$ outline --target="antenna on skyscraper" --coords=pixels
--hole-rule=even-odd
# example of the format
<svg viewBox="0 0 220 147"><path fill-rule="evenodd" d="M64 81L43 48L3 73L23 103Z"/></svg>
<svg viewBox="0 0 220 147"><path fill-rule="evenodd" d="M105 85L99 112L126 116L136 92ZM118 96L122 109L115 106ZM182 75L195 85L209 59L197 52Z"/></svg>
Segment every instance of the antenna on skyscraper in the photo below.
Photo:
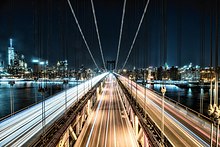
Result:
<svg viewBox="0 0 220 147"><path fill-rule="evenodd" d="M13 41L11 37L10 39L10 47L14 46L13 45Z"/></svg>

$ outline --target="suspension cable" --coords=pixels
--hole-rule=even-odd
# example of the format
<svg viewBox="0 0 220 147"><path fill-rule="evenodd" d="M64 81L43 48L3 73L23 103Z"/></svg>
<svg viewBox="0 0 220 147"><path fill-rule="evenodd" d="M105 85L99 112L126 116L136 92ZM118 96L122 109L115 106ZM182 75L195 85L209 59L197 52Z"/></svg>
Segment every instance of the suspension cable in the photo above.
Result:
<svg viewBox="0 0 220 147"><path fill-rule="evenodd" d="M70 0L67 0L69 6L71 10L73 16L75 20L81 35L87 48L87 50L88 50L91 57L96 67L99 69L99 68L92 54L87 42L81 28L77 18L74 11L70 2Z"/></svg>
<svg viewBox="0 0 220 147"><path fill-rule="evenodd" d="M138 34L143 21L145 15L148 7L149 3L150 0L148 0L145 6L144 11L142 16L137 30L134 38L131 46L125 61L122 68L123 70L125 66L126 65L132 50L135 42Z"/></svg>
<svg viewBox="0 0 220 147"><path fill-rule="evenodd" d="M124 0L123 10L121 24L120 32L118 46L117 55L116 60L115 71L117 68L118 60L120 51L121 41L123 27L124 21L125 12L126 6L126 0Z"/></svg>
<svg viewBox="0 0 220 147"><path fill-rule="evenodd" d="M105 62L103 54L102 47L101 43L100 38L98 27L96 16L95 11L93 0L91 0L92 11L93 13L94 21L96 29L96 31L98 39L99 46L100 50L103 63L104 69L106 70Z"/></svg>

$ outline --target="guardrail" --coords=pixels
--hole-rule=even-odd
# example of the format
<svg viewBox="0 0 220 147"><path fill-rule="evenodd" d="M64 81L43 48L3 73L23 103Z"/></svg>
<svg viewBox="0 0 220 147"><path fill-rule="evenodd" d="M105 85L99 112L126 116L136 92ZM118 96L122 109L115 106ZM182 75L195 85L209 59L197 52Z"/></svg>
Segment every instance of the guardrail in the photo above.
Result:
<svg viewBox="0 0 220 147"><path fill-rule="evenodd" d="M22 111L28 109L37 104L41 103L41 102L51 98L52 97L53 97L59 94L64 92L65 90L65 89L63 90L58 92L53 95L51 95L47 97L44 98L44 100L41 100L30 105L23 108L19 110L14 112L13 114L9 114L5 116L0 118L0 122L3 120L8 118L12 116L17 114ZM67 89L66 90L73 88L74 87L70 87ZM78 85L73 86L75 87L76 86Z"/></svg>
<svg viewBox="0 0 220 147"><path fill-rule="evenodd" d="M206 119L206 120L211 122L212 120L208 117L190 108L172 99L166 96L165 95L165 100L167 100L171 102L175 105L177 105L186 110L187 111L191 112L196 115L200 118ZM147 89L151 91L156 94L162 99L162 93L160 93L152 89L148 88L141 84L136 83L140 86L142 86L142 87Z"/></svg>
<svg viewBox="0 0 220 147"><path fill-rule="evenodd" d="M96 91L96 89L100 84L100 83L102 80L99 82L89 91L81 98L81 100L76 103L71 107L70 107L64 115L60 116L60 118L55 122L49 126L47 128L44 134L42 134L35 139L32 143L28 144L28 146L35 147L43 147L45 146L52 147L57 145L61 137L71 123L76 119L77 115L77 113L81 111L82 109L86 104L89 99L93 96Z"/></svg>
<svg viewBox="0 0 220 147"><path fill-rule="evenodd" d="M126 87L122 84L120 80L118 78L118 82L130 105L131 105L132 109L137 116L139 120L140 124L143 129L145 133L148 137L152 146L160 146L159 140L161 139L161 132L160 130L150 117L138 103L136 103L136 101L134 97L130 94ZM172 145L167 138L164 138L165 146L172 146Z"/></svg>

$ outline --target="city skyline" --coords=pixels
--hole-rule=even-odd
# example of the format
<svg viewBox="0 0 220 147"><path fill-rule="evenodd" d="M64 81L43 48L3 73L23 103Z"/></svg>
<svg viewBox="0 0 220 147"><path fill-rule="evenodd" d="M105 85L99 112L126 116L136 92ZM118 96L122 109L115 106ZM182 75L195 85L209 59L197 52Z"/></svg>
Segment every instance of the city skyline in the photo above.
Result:
<svg viewBox="0 0 220 147"><path fill-rule="evenodd" d="M50 0L46 1L30 1L22 0L19 3L13 0L2 2L0 13L0 28L7 28L5 29L0 29L0 57L7 61L7 49L9 44L8 39L13 37L14 43L14 47L21 52L27 57L29 64L33 58L41 58L49 60L53 65L58 60L68 60L71 67L80 67L82 63L87 67L95 67L91 59L76 25L66 1L60 2L54 2ZM166 55L160 45L163 46L162 31L162 4L158 1L150 1L145 17L130 57L126 68L156 66L163 65L163 58L167 58L166 62L170 65L176 66L180 62L182 66L191 62L196 65L201 65L202 59L204 66L209 66L210 62L210 9L213 9L212 19L213 41L213 56L215 49L215 4L211 2L200 1L198 0L186 1L178 3L172 0L167 0L166 22L167 28L167 51ZM123 1L118 1L104 2L97 0L94 3L97 19L105 60L115 60L116 58L121 19L123 5ZM128 0L125 11L124 26L122 36L122 40L118 68L122 68L125 58L127 54L145 6L147 0L136 2ZM99 66L103 68L95 28L90 1L71 1L77 17L93 54ZM177 50L179 41L181 44L181 55L177 56ZM179 31L176 24L181 23ZM203 49L201 46L203 40ZM181 33L180 37L177 33ZM203 39L201 35L203 32Z"/></svg>

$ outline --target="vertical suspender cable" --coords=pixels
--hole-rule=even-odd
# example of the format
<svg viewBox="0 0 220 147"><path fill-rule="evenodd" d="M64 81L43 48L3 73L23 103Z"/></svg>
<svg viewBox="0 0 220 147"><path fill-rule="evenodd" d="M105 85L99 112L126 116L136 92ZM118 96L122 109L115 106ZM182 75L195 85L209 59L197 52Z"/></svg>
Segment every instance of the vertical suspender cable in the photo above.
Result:
<svg viewBox="0 0 220 147"><path fill-rule="evenodd" d="M96 29L96 31L98 39L99 46L100 50L103 63L104 69L106 70L105 62L103 54L102 47L101 43L100 38L98 27L96 16L95 11L93 0L91 0L92 11L93 13L94 21Z"/></svg>
<svg viewBox="0 0 220 147"><path fill-rule="evenodd" d="M124 0L123 10L121 24L120 32L119 39L118 47L116 60L115 71L117 68L119 55L120 51L121 41L122 33L124 21L125 12L126 6L126 0Z"/></svg>
<svg viewBox="0 0 220 147"><path fill-rule="evenodd" d="M178 7L176 8L178 8L177 12L178 10L177 15L178 13L177 17L178 15L177 20L177 64L180 68L181 66L181 58L182 42L182 5L181 3L177 3Z"/></svg>
<svg viewBox="0 0 220 147"><path fill-rule="evenodd" d="M215 83L215 98L214 105L215 103L217 107L218 105L218 39L219 41L218 36L218 32L219 34L218 27L218 8L217 3L218 5L218 0L216 0L216 11L215 9L216 13L215 15L216 19L215 17L216 21L215 19L216 23L216 36L215 36L216 38L215 43L216 41L215 56L215 73L216 77L215 80L216 78Z"/></svg>
<svg viewBox="0 0 220 147"><path fill-rule="evenodd" d="M144 11L142 16L138 27L134 38L131 46L125 61L122 68L123 70L125 66L126 65L132 50L135 42L138 34L143 21L145 15L148 7L149 3L150 0L148 0L145 6Z"/></svg>
<svg viewBox="0 0 220 147"><path fill-rule="evenodd" d="M94 63L97 68L98 70L99 68L91 52L87 42L84 35L80 26L77 18L74 11L70 2L70 0L67 0L69 6L71 10L73 16L76 22L78 28L83 39L89 53Z"/></svg>

